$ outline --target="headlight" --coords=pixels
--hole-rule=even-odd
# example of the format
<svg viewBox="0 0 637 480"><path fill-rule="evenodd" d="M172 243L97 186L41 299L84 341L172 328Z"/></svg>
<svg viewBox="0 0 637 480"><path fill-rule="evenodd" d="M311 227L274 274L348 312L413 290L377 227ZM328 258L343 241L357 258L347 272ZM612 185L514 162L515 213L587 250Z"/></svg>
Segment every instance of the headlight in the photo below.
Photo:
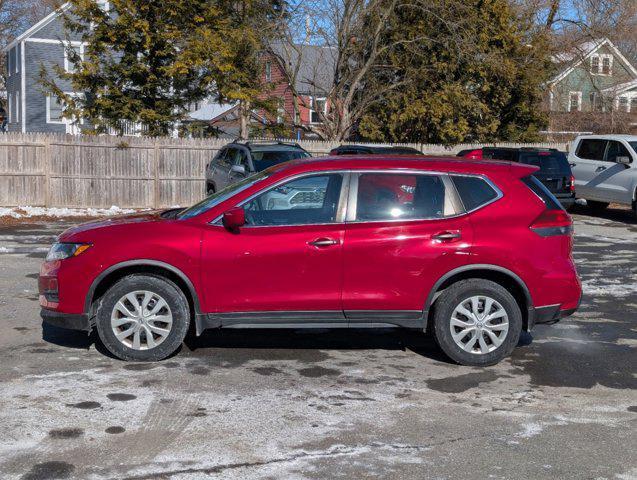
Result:
<svg viewBox="0 0 637 480"><path fill-rule="evenodd" d="M68 258L79 255L92 246L90 244L80 243L56 243L51 246L46 258L46 261L51 261L60 260Z"/></svg>

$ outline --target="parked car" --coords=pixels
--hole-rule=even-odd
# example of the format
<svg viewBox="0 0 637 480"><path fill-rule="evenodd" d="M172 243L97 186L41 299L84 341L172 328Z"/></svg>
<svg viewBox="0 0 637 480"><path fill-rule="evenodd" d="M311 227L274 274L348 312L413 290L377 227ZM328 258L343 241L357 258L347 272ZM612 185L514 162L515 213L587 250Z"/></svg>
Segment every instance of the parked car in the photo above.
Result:
<svg viewBox="0 0 637 480"><path fill-rule="evenodd" d="M220 149L213 159L206 167L206 194L212 194L227 186L255 173L262 171L274 165L292 160L312 157L309 153L296 143L273 142L273 143L233 142Z"/></svg>
<svg viewBox="0 0 637 480"><path fill-rule="evenodd" d="M629 135L588 135L577 137L573 143L568 158L575 178L576 192L578 198L586 199L588 205L596 209L605 208L612 202L632 206L633 210L637 216L637 136Z"/></svg>
<svg viewBox="0 0 637 480"><path fill-rule="evenodd" d="M274 166L217 192L185 210L143 213L84 224L68 229L51 248L39 273L39 296L43 321L57 326L88 331L95 329L104 346L119 359L145 361L165 359L179 348L192 322L197 335L206 329L224 327L299 328L356 327L400 327L432 332L443 351L458 363L477 366L492 365L511 353L523 329L529 331L538 323L554 322L575 312L582 291L572 258L572 220L545 186L533 176L537 168L519 164L417 158L347 158L293 162Z"/></svg>
<svg viewBox="0 0 637 480"><path fill-rule="evenodd" d="M482 152L482 159L494 159L515 162L540 167L533 175L540 180L566 209L575 203L575 181L568 162L566 154L555 149L525 148L483 147Z"/></svg>
<svg viewBox="0 0 637 480"><path fill-rule="evenodd" d="M335 148L330 151L330 155L410 155L422 155L424 154L415 148L387 145L342 145Z"/></svg>
<svg viewBox="0 0 637 480"><path fill-rule="evenodd" d="M459 151L456 156L458 157L462 157L462 158L478 160L483 158L482 155L483 151L481 147L477 149L464 149Z"/></svg>

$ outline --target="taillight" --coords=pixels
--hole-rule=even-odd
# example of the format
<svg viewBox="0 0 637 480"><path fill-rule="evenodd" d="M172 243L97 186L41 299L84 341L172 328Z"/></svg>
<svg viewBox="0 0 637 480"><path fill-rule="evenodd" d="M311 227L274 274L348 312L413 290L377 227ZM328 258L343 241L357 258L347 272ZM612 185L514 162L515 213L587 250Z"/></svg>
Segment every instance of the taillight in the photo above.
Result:
<svg viewBox="0 0 637 480"><path fill-rule="evenodd" d="M539 235L544 237L560 235L569 235L573 232L572 219L564 210L551 210L547 209L541 213L530 226L530 229Z"/></svg>
<svg viewBox="0 0 637 480"><path fill-rule="evenodd" d="M571 192L575 192L575 179L573 175L571 175L570 180L569 187L569 191Z"/></svg>

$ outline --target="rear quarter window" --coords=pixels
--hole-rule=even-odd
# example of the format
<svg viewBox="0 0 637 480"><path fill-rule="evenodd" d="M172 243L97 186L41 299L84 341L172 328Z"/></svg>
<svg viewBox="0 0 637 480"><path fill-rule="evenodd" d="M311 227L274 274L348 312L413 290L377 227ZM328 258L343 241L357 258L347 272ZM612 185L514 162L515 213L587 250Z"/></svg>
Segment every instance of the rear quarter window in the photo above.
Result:
<svg viewBox="0 0 637 480"><path fill-rule="evenodd" d="M522 178L522 182L526 184L528 188L534 192L544 203L549 210L563 210L563 208L559 202L547 188L536 177L532 176L529 176Z"/></svg>
<svg viewBox="0 0 637 480"><path fill-rule="evenodd" d="M472 211L492 201L498 197L498 193L483 177L463 176L452 175L451 178L462 201L466 211Z"/></svg>

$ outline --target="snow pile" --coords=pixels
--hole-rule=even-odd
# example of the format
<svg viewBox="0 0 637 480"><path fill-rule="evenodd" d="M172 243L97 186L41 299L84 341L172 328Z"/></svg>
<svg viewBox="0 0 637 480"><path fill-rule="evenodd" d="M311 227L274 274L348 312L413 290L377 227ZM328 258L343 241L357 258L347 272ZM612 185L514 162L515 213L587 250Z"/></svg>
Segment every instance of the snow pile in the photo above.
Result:
<svg viewBox="0 0 637 480"><path fill-rule="evenodd" d="M62 208L50 207L52 208L38 207L23 206L19 207L9 207L11 208L0 207L0 217L6 216L18 219L22 218L37 217L92 217L109 216L136 213L135 209L123 209L116 206L112 206L108 209L100 208Z"/></svg>

